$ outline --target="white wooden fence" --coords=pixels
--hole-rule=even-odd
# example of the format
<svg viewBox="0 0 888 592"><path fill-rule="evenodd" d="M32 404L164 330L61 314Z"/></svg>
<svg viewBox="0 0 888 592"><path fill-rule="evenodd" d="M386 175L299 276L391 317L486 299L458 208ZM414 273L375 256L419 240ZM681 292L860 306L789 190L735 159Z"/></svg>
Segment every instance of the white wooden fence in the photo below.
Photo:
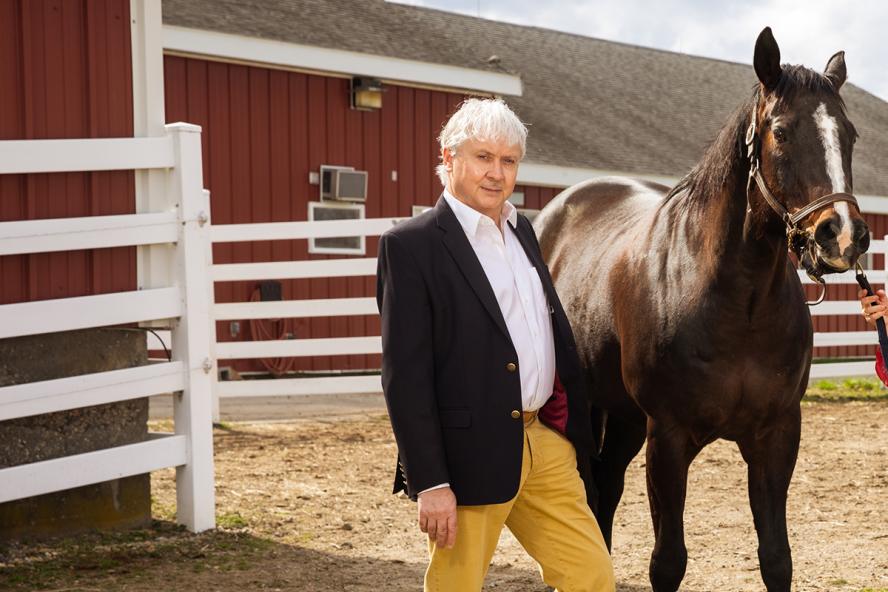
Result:
<svg viewBox="0 0 888 592"><path fill-rule="evenodd" d="M377 219L220 225L210 229L213 243L249 241L282 240L352 236L378 236L404 218L381 218ZM318 338L260 341L220 342L216 344L216 359L246 359L255 358L367 354L381 353L381 336L366 337ZM376 276L376 257L284 262L228 264L213 265L213 281L323 278L355 276ZM214 320L234 320L291 317L322 317L378 314L374 297L360 297L266 302L222 303L214 305ZM214 395L225 397L381 392L381 381L378 375L290 378L267 380L219 381L214 386ZM218 418L218 401L214 411Z"/></svg>
<svg viewBox="0 0 888 592"><path fill-rule="evenodd" d="M362 220L219 225L210 229L213 243L247 241L285 240L347 236L377 236L404 218L383 218ZM218 419L218 397L234 397L381 392L380 376L345 376L232 381L219 381L214 386L214 414ZM213 265L214 281L323 278L351 276L375 276L376 258L349 259ZM294 339L271 341L217 343L215 352L219 359L242 359L272 357L368 354L381 353L381 337L362 337ZM292 317L321 317L377 314L375 299L370 297L215 304L213 316L217 320L235 320ZM840 363L814 363L810 377L817 378L873 375L872 361ZM857 332L821 332L814 335L814 346L844 346L877 344L876 331ZM861 310L857 300L849 301L827 301L810 309L812 315L859 315ZM829 284L856 284L853 271L826 277ZM886 270L868 270L867 275L874 286L886 282ZM888 240L874 240L869 252L885 254ZM813 283L802 270L798 275L804 284Z"/></svg>
<svg viewBox="0 0 888 592"><path fill-rule="evenodd" d="M159 169L166 171L166 190L176 205L175 210L110 216L21 221L0 223L0 255L171 243L174 247L170 286L128 292L0 305L0 339L20 336L156 320L170 320L173 361L144 366L0 388L0 421L174 392L175 434L152 433L142 442L12 467L0 470L0 503L176 466L177 520L194 532L214 528L215 517L211 406L212 376L216 374L212 351L216 328L210 317L212 293L208 195L202 188L200 127L182 123L167 125L165 136L144 138L0 141L0 174Z"/></svg>

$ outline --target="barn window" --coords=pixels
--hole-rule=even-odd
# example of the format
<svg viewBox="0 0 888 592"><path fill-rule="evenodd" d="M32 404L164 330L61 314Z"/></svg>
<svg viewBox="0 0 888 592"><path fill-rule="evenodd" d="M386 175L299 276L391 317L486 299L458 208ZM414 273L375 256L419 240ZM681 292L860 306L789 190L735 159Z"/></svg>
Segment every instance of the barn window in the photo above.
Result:
<svg viewBox="0 0 888 592"><path fill-rule="evenodd" d="M411 217L416 216L432 208L432 206L420 205L412 205L411 212Z"/></svg>
<svg viewBox="0 0 888 592"><path fill-rule="evenodd" d="M357 236L309 238L308 252L320 254L343 254L362 255L366 254L366 245L365 236ZM333 204L329 202L309 202L308 221L352 220L365 218L365 206L361 204Z"/></svg>

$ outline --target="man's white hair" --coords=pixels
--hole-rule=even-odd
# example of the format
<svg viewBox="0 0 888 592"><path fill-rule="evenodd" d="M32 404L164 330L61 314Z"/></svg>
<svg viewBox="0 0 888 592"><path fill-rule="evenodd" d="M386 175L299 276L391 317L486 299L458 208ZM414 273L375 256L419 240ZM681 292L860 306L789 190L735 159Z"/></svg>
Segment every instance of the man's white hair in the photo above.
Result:
<svg viewBox="0 0 888 592"><path fill-rule="evenodd" d="M520 158L525 157L527 128L502 99L480 99L474 98L465 100L444 126L438 138L441 149L447 148L454 156L462 143L469 139L488 141L505 141L509 145L520 145ZM437 165L436 171L442 184L446 187L448 182L448 173L444 163Z"/></svg>

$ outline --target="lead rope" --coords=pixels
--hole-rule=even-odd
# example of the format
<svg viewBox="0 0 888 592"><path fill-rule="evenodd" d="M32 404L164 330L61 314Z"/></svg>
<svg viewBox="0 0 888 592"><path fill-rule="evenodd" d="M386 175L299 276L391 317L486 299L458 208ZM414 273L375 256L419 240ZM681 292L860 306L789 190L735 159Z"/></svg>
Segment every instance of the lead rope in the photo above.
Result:
<svg viewBox="0 0 888 592"><path fill-rule="evenodd" d="M888 332L884 318L878 318L876 321L880 350L883 363L888 370ZM868 296L875 295L873 290L859 261L856 265L857 272L856 279L861 288L866 291Z"/></svg>

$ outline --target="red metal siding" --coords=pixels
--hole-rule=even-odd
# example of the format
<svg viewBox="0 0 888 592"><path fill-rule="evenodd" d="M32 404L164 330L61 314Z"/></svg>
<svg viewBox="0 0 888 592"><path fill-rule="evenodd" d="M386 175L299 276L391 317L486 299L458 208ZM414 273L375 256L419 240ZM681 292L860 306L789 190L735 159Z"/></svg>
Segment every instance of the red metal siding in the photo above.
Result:
<svg viewBox="0 0 888 592"><path fill-rule="evenodd" d="M133 136L129 0L18 0L0 2L0 140ZM0 257L0 304L130 290L136 287L135 248L108 249ZM0 175L0 221L134 213L134 188L132 172L100 172L21 175Z"/></svg>

